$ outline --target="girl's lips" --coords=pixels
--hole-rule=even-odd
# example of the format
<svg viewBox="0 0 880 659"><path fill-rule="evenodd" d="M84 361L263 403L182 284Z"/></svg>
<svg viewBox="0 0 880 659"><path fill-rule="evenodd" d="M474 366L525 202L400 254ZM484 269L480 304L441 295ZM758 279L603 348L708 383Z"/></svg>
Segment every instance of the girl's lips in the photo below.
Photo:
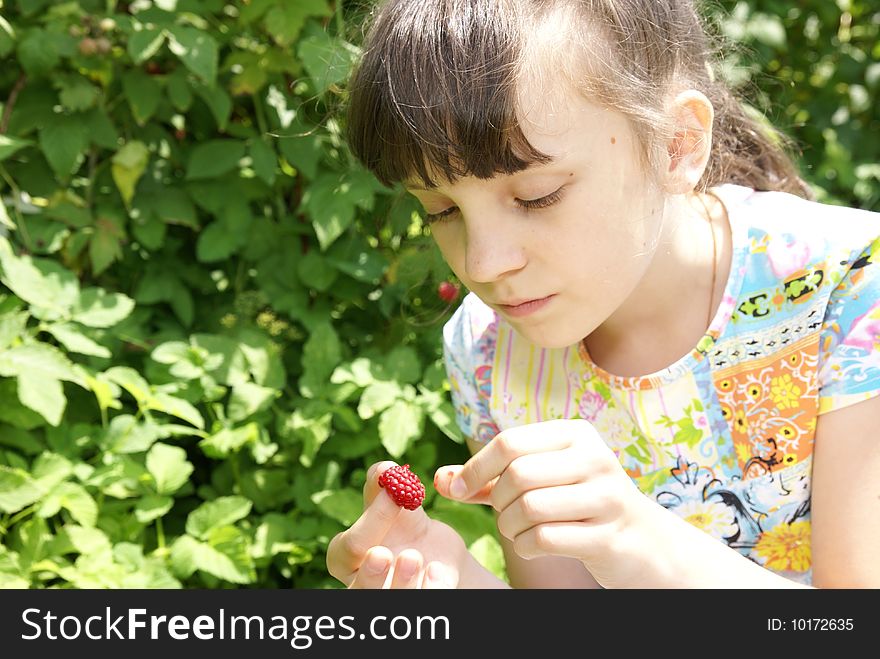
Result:
<svg viewBox="0 0 880 659"><path fill-rule="evenodd" d="M527 301L520 304L514 305L499 304L499 306L506 315L514 317L524 317L533 314L547 305L555 296L555 294L543 298Z"/></svg>

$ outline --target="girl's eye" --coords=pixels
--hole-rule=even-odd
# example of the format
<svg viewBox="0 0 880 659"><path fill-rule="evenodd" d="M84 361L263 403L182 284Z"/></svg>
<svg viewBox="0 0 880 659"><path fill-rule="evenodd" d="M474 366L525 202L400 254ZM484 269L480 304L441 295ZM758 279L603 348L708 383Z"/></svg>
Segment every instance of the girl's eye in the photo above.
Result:
<svg viewBox="0 0 880 659"><path fill-rule="evenodd" d="M543 197L530 200L523 200L517 199L516 203L521 206L528 209L539 209L548 207L556 203L561 199L563 188L560 188L555 191Z"/></svg>
<svg viewBox="0 0 880 659"><path fill-rule="evenodd" d="M529 200L517 199L514 202L521 207L528 210L533 210L546 208L555 204L561 199L563 188L559 189L543 197ZM440 222L450 217L459 210L457 207L451 207L438 213L426 214L425 219L428 224L436 222Z"/></svg>
<svg viewBox="0 0 880 659"><path fill-rule="evenodd" d="M428 214L425 215L425 219L427 224L431 224L436 222L440 222L452 215L456 210L457 212L457 207L452 207L438 213Z"/></svg>

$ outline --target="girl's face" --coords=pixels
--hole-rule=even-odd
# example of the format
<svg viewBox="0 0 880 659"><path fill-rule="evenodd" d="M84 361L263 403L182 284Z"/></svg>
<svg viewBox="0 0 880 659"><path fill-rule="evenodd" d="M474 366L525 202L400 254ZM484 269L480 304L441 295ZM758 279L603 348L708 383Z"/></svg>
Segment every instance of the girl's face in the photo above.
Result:
<svg viewBox="0 0 880 659"><path fill-rule="evenodd" d="M592 104L574 91L559 91L551 98L536 96L522 118L524 135L535 148L553 158L553 162L536 165L523 171L486 180L467 177L431 190L409 186L428 214L433 235L448 264L463 284L502 316L524 337L542 347L561 347L576 344L628 304L636 305L641 297L633 294L651 264L663 225L664 195L645 173L637 154L637 144L623 115Z"/></svg>

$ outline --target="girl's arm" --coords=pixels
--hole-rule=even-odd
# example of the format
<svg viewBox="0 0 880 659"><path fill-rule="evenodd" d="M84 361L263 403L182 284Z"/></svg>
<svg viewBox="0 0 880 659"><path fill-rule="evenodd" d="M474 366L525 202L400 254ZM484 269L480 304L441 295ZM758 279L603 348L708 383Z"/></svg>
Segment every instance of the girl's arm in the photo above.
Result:
<svg viewBox="0 0 880 659"><path fill-rule="evenodd" d="M817 424L813 459L811 511L813 584L819 587L842 588L880 588L880 492L880 396L821 415Z"/></svg>

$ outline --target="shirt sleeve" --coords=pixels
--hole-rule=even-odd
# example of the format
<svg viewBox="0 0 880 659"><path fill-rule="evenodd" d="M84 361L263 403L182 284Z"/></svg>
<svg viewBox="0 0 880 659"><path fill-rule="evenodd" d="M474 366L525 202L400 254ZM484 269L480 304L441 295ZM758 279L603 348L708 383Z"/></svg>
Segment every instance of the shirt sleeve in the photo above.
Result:
<svg viewBox="0 0 880 659"><path fill-rule="evenodd" d="M443 355L446 372L450 384L452 401L458 426L466 436L485 444L500 432L492 418L489 407L491 396L491 371L494 354L496 320L493 312L469 294L443 328Z"/></svg>
<svg viewBox="0 0 880 659"><path fill-rule="evenodd" d="M819 350L819 415L880 395L880 270L880 239L877 239L866 249L856 256L850 269L831 295L821 330Z"/></svg>

